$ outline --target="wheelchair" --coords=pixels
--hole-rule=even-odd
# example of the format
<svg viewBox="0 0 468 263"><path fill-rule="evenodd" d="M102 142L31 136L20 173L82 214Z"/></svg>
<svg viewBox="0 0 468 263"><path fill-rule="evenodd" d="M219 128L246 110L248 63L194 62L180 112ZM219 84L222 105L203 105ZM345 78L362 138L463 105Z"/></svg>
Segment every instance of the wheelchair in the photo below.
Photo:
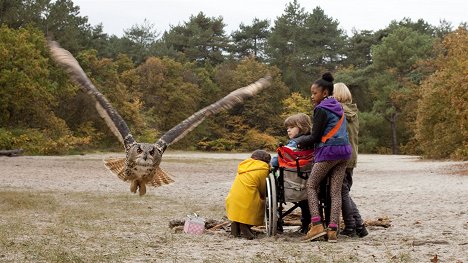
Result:
<svg viewBox="0 0 468 263"><path fill-rule="evenodd" d="M300 206L301 201L307 200L307 180L311 172L313 164L313 150L294 151L291 148L281 145L277 149L279 167L274 167L266 179L265 214L265 227L267 236L274 236L279 233L283 232L284 221L285 217L292 213L296 209ZM322 219L328 224L330 217L330 205L329 188L330 182L328 177L321 183L319 193L320 208ZM285 210L288 202L293 205Z"/></svg>

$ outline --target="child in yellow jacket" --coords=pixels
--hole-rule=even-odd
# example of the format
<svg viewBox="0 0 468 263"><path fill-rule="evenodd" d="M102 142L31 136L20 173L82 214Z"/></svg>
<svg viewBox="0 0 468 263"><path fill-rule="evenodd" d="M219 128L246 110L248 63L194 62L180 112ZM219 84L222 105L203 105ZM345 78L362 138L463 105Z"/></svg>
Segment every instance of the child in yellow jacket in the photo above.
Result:
<svg viewBox="0 0 468 263"><path fill-rule="evenodd" d="M263 150L257 150L252 153L251 158L245 160L240 163L238 167L238 171L236 177L229 193L226 199L226 209L228 218L232 221L231 228L231 234L237 237L241 234L248 239L253 239L254 235L251 231L250 227L254 225L262 225L264 218L264 208L266 185L266 177L268 176L270 169L269 163L271 158L270 154Z"/></svg>

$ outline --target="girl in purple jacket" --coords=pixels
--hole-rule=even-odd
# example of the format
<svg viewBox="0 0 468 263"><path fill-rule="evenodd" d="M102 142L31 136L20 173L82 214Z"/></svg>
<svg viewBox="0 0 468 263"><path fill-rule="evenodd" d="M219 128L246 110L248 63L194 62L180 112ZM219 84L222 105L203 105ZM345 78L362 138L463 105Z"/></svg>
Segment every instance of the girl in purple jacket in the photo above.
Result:
<svg viewBox="0 0 468 263"><path fill-rule="evenodd" d="M337 242L337 233L341 208L341 189L345 173L347 162L351 157L352 149L348 139L348 135L346 129L346 120L342 106L335 98L331 97L333 94L333 76L329 73L325 73L322 78L315 81L311 87L312 99L316 105L314 109L313 118L313 125L311 134L297 139L298 148L306 148L315 147L314 165L310 176L307 183L308 191L308 199L311 216L311 224L309 230L303 240L307 241L315 239L324 235L328 235L328 242ZM328 174L331 179L330 193L331 199L331 207L330 222L327 229L324 228L320 215L319 206L318 191L320 183Z"/></svg>

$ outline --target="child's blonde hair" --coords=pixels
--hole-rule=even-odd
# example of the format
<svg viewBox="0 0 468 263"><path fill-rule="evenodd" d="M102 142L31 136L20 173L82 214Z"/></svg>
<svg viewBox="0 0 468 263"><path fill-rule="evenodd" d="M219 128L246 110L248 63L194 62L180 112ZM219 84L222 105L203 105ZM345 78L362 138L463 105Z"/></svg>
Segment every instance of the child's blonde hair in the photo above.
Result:
<svg viewBox="0 0 468 263"><path fill-rule="evenodd" d="M285 127L298 127L299 129L299 134L305 134L310 133L312 124L311 125L311 120L309 116L303 113L300 113L289 116L284 122Z"/></svg>
<svg viewBox="0 0 468 263"><path fill-rule="evenodd" d="M348 87L343 83L336 83L335 85L334 83L334 88L333 97L341 103L351 103L352 101L352 95Z"/></svg>

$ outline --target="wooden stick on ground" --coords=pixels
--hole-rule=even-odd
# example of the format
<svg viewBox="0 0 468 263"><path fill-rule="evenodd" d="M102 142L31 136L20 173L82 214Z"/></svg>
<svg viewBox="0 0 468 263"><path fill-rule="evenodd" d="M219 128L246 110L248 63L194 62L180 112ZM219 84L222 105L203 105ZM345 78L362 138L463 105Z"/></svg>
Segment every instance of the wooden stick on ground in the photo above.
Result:
<svg viewBox="0 0 468 263"><path fill-rule="evenodd" d="M227 221L225 222L224 222L220 224L218 224L208 229L208 230L215 231L213 230L218 230L218 229L227 225L231 223L232 222Z"/></svg>

